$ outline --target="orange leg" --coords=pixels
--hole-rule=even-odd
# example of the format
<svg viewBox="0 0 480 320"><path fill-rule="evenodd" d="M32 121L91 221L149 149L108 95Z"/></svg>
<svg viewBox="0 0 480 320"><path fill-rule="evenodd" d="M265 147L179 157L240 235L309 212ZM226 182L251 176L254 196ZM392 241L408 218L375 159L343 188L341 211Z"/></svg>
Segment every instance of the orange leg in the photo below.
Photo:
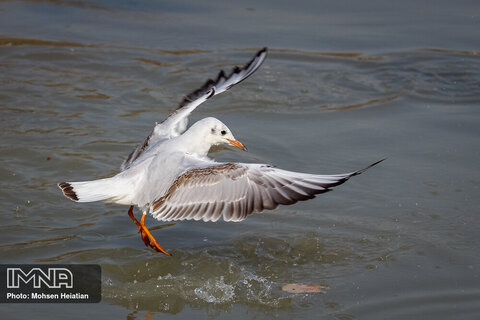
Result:
<svg viewBox="0 0 480 320"><path fill-rule="evenodd" d="M130 206L128 213L130 217L137 226L139 229L139 231L141 234L142 239L146 246L150 246L150 239L149 239L147 234L143 230L141 225L138 221L134 216L133 211L134 206Z"/></svg>
<svg viewBox="0 0 480 320"><path fill-rule="evenodd" d="M165 254L169 256L172 256L161 247L153 236L145 225L145 221L146 214L143 214L142 218L140 223L134 216L133 213L133 207L132 205L129 209L128 214L135 224L138 226L139 230L138 232L142 234L141 235L142 239L146 246L148 246L152 247L155 251L164 253Z"/></svg>

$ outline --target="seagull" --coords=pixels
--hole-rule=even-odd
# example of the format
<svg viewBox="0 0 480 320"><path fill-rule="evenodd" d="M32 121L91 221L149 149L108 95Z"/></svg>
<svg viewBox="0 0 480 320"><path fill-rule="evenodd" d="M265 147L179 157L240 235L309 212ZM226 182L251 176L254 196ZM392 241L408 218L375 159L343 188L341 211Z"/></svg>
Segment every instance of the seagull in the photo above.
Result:
<svg viewBox="0 0 480 320"><path fill-rule="evenodd" d="M384 160L377 161L363 169L348 173L331 175L319 175L282 170L267 164L243 163L220 163L208 157L208 153L212 146L224 144L246 150L245 146L234 137L230 129L218 119L211 117L204 118L187 129L188 117L195 108L210 98L227 90L246 79L258 69L265 59L268 48L262 48L243 68L235 67L228 75L221 69L215 80L209 79L202 86L185 97L178 108L161 123L157 123L150 134L142 144L138 145L121 165L120 172L112 177L90 181L57 183L65 196L76 202L87 202L100 201L130 206L128 214L137 226L143 242L158 252L170 255L164 248L160 246L145 224L145 218L148 213L160 221L194 220L215 221L220 220L237 222L243 220L252 213L275 209L279 205L290 205L300 201L311 199L316 195L327 192ZM135 218L133 210L136 205L143 212L140 222Z"/></svg>

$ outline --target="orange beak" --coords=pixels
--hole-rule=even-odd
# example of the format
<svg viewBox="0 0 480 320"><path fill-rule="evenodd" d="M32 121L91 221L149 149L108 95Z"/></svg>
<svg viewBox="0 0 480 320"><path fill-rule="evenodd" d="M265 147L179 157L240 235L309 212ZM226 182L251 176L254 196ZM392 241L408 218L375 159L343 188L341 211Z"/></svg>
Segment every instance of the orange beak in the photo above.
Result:
<svg viewBox="0 0 480 320"><path fill-rule="evenodd" d="M242 150L247 151L247 149L240 141L236 140L227 139L230 144Z"/></svg>

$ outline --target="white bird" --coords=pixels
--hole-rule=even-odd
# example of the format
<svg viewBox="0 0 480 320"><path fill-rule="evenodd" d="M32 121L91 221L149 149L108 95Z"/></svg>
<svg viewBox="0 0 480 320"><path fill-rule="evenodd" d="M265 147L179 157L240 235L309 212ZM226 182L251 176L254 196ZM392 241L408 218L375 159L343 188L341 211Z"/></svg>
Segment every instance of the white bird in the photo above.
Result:
<svg viewBox="0 0 480 320"><path fill-rule="evenodd" d="M138 227L145 245L150 246L157 251L170 255L159 245L146 226L144 221L148 212L160 221L183 220L217 221L221 218L226 221L241 221L251 213L275 209L279 204L288 205L300 201L314 198L316 194L324 193L384 160L378 161L364 169L348 173L332 175L318 175L281 170L265 164L237 163L220 163L208 158L208 152L213 145L228 144L246 150L243 144L234 137L230 129L218 119L210 117L198 121L187 130L188 116L199 105L214 95L221 93L247 78L259 68L266 56L267 49L263 48L244 68L235 67L227 77L222 69L215 80L210 79L199 89L186 96L178 108L161 123L157 124L144 143L135 148L121 166L121 172L112 177L98 180L78 182L62 182L58 184L66 197L77 202L101 201L126 205L130 205L129 215ZM143 213L140 223L133 215L134 206L139 207Z"/></svg>

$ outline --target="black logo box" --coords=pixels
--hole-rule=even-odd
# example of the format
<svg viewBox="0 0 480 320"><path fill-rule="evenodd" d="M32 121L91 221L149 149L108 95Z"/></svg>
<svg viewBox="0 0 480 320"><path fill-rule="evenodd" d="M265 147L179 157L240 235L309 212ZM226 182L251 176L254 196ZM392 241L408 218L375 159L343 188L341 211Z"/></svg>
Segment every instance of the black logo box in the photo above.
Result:
<svg viewBox="0 0 480 320"><path fill-rule="evenodd" d="M0 303L97 303L101 301L101 268L99 265L87 264L2 264L0 267Z"/></svg>

